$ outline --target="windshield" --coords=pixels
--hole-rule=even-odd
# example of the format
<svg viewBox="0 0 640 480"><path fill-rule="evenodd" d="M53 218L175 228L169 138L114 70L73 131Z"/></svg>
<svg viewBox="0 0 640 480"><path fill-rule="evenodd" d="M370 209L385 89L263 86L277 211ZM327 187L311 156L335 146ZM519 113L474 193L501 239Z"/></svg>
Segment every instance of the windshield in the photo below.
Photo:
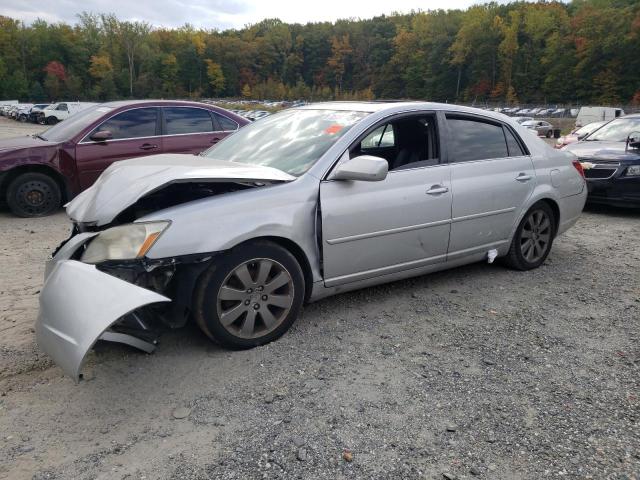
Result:
<svg viewBox="0 0 640 480"><path fill-rule="evenodd" d="M585 141L601 141L624 142L626 141L629 134L635 131L640 132L640 118L620 118L612 121L599 129L587 137Z"/></svg>
<svg viewBox="0 0 640 480"><path fill-rule="evenodd" d="M573 134L577 136L584 136L594 131L607 122L593 122L575 130Z"/></svg>
<svg viewBox="0 0 640 480"><path fill-rule="evenodd" d="M367 115L367 112L301 109L303 110L288 110L266 117L241 129L207 151L203 152L203 156L234 162L272 167L298 177L305 172L341 137L355 124Z"/></svg>
<svg viewBox="0 0 640 480"><path fill-rule="evenodd" d="M72 115L68 118L45 131L38 136L48 141L58 142L67 141L79 133L85 128L112 110L111 107L97 105L97 106L90 107Z"/></svg>

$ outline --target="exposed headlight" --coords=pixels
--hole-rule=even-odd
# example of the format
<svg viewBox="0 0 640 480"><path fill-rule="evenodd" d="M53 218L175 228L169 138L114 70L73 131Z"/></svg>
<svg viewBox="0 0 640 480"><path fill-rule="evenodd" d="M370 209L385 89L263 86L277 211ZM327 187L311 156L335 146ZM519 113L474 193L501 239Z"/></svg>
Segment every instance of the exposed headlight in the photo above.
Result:
<svg viewBox="0 0 640 480"><path fill-rule="evenodd" d="M630 166L626 169L625 176L640 176L640 165L634 165Z"/></svg>
<svg viewBox="0 0 640 480"><path fill-rule="evenodd" d="M81 258L84 263L98 263L107 260L123 260L139 258L143 257L153 245L161 234L171 223L167 221L160 222L136 223L114 227L103 231L91 240Z"/></svg>

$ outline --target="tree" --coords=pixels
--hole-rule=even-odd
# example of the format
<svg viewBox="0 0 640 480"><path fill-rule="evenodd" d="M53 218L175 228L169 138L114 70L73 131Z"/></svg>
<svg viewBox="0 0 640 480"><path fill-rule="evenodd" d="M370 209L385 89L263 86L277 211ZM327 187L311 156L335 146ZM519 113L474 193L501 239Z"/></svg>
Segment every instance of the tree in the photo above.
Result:
<svg viewBox="0 0 640 480"><path fill-rule="evenodd" d="M331 55L327 61L327 65L333 72L338 93L342 92L342 84L343 78L346 68L346 63L349 56L353 50L350 44L349 35L345 34L340 37L334 36L331 40Z"/></svg>
<svg viewBox="0 0 640 480"><path fill-rule="evenodd" d="M220 64L215 62L209 58L205 60L207 66L206 68L207 76L209 80L209 83L212 88L213 95L216 96L220 94L224 87L225 82L225 78Z"/></svg>
<svg viewBox="0 0 640 480"><path fill-rule="evenodd" d="M133 86L135 74L135 67L137 54L141 46L145 41L150 31L150 25L145 22L127 22L129 21L120 22L115 20L115 32L126 54L128 63L129 81L129 96L133 98Z"/></svg>

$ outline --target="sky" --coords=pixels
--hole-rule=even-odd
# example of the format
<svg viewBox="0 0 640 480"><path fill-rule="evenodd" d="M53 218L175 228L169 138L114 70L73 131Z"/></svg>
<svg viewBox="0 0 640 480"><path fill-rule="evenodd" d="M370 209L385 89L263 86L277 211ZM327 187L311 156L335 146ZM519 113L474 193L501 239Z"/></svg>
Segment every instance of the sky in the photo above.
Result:
<svg viewBox="0 0 640 480"><path fill-rule="evenodd" d="M413 10L450 9L464 9L474 4L487 2L483 0L368 0L364 1L334 0L311 1L307 0L249 0L0 0L0 14L23 21L28 24L39 18L51 22L76 23L76 14L84 11L98 13L114 13L120 20L141 20L146 21L157 27L178 27L188 23L199 28L222 30L232 28L241 28L249 24L256 23L266 18L277 18L288 23L304 23L316 21L334 21L340 18L370 18L378 15L396 12L407 13ZM508 3L508 0L499 0L499 3Z"/></svg>

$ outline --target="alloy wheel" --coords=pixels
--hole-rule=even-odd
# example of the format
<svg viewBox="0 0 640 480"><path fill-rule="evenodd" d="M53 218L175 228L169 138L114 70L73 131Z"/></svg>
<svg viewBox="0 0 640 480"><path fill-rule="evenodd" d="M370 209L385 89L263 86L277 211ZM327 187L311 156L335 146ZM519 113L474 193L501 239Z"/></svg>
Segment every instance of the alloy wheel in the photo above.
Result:
<svg viewBox="0 0 640 480"><path fill-rule="evenodd" d="M248 339L261 337L276 329L286 318L294 302L294 283L290 272L281 264L271 259L257 258L244 262L229 273L222 283L217 295L217 311L220 322L227 331L237 337Z"/></svg>
<svg viewBox="0 0 640 480"><path fill-rule="evenodd" d="M522 255L527 262L534 263L540 260L546 253L549 247L552 235L552 226L551 221L547 213L541 209L531 211L524 224L520 239L520 251Z"/></svg>

